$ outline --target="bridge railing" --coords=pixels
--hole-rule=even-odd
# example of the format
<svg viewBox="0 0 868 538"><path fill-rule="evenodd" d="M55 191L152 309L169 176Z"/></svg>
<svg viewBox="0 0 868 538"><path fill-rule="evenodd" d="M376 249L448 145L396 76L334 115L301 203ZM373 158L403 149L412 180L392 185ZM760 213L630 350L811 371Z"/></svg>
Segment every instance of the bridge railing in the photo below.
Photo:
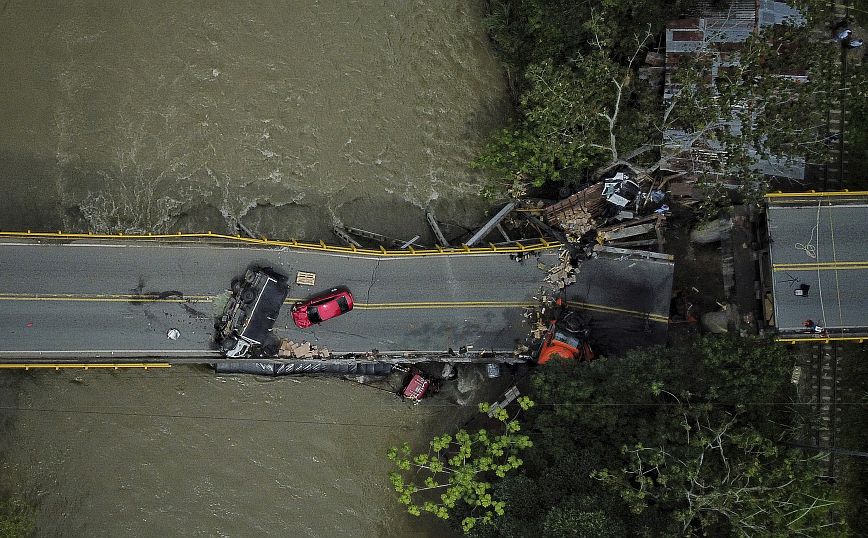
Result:
<svg viewBox="0 0 868 538"><path fill-rule="evenodd" d="M304 250L386 257L456 255L502 253L524 253L559 248L561 243L543 238L515 241L508 244L496 244L490 243L486 246L469 247L465 245L454 247L438 247L427 249L414 248L411 244L405 249L400 250L380 248L372 249L349 246L330 245L322 241L317 243L294 240L277 240L265 238L255 238L211 232L151 234L129 234L119 233L113 234L99 233L37 232L28 231L0 231L0 238L14 238L62 241L83 240L103 240L116 241L120 240L166 242L229 242L241 246L252 245L264 247L294 248Z"/></svg>

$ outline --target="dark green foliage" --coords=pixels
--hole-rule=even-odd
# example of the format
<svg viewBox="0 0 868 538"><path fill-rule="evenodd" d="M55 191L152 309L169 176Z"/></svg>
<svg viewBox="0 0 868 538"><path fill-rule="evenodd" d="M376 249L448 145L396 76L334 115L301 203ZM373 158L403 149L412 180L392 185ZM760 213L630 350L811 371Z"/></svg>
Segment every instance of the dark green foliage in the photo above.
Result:
<svg viewBox="0 0 868 538"><path fill-rule="evenodd" d="M647 46L652 45L667 20L677 15L683 6L693 2L659 2L643 0L635 2L604 1L600 2L497 0L492 3L487 23L490 35L505 64L514 88L518 114L509 127L497 132L475 164L488 171L501 184L531 183L538 186L548 182L580 183L589 177L589 172L613 158L612 135L619 151L637 147L656 135L661 113L660 97L647 83L635 81L635 72ZM612 133L607 116L614 119Z"/></svg>
<svg viewBox="0 0 868 538"><path fill-rule="evenodd" d="M506 128L496 132L474 164L488 172L496 185L508 187L514 195L522 192L522 185L565 182L576 185L593 178L595 170L641 148L639 165L653 165L666 156L661 150L665 130L676 129L689 134L681 144L685 151L702 143L722 150L719 159L701 164L713 182L728 176L742 186L740 201L749 203L767 190L766 179L755 171L757 161L768 157L824 162L828 154L826 115L836 90L836 49L816 36L828 32L820 0L801 0L798 4L810 13L808 26L780 25L753 36L742 46L737 63L719 66L717 79L711 84L712 65L720 58L716 50L701 51L692 57L685 55L671 77L682 88L665 104L661 92L637 77L647 50L662 52L664 24L695 7L693 1L672 2L607 0L600 2L583 2L532 0L494 0L491 5L487 28L506 66L514 94L517 114ZM712 203L703 209L712 217L718 207Z"/></svg>
<svg viewBox="0 0 868 538"><path fill-rule="evenodd" d="M533 399L538 403L529 417L534 445L524 456L524 471L495 485L494 491L505 503L505 514L492 529L480 530L478 536L605 536L758 535L787 536L801 532L811 536L832 535L832 527L824 527L836 502L830 486L818 479L822 470L813 455L787 448L781 443L792 438L797 420L788 404L794 396L789 380L794 358L782 347L767 341L725 336L700 339L694 345L637 350L620 359L602 359L588 363L556 361L538 369L533 378Z"/></svg>

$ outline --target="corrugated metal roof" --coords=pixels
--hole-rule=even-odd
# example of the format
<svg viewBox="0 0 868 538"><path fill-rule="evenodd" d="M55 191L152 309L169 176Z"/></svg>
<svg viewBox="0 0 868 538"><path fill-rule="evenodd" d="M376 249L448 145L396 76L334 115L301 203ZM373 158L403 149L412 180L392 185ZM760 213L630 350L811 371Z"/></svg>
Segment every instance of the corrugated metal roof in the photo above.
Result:
<svg viewBox="0 0 868 538"><path fill-rule="evenodd" d="M732 53L758 29L788 21L805 22L799 11L777 0L732 0L728 8L720 9L714 6L712 0L699 0L694 14L698 16L671 21L666 27L666 71L663 101L667 103L678 94L679 88L671 75L678 67L680 55L693 54L703 50L712 54L712 62L709 82L713 84L720 67L738 66L738 55ZM710 140L698 140L690 150L683 150L683 144L693 136L677 129L664 132L664 152L670 156L669 167L675 171L694 171L695 164L707 161L710 153L725 154L720 144ZM795 178L804 178L804 166L799 159L788 159L773 157L769 160L761 159L754 168L766 173ZM734 116L727 123L736 136L742 125Z"/></svg>

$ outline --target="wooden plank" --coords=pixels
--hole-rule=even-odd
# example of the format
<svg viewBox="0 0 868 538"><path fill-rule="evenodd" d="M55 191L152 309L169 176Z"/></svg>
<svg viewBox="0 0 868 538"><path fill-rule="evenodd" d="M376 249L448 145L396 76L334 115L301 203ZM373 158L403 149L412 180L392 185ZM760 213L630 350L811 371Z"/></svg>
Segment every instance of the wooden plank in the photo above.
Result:
<svg viewBox="0 0 868 538"><path fill-rule="evenodd" d="M316 274L309 272L297 271L296 285L301 285L314 286L316 279Z"/></svg>
<svg viewBox="0 0 868 538"><path fill-rule="evenodd" d="M628 226L621 229L605 232L601 234L605 240L612 240L625 238L645 234L655 229L655 223L649 223L633 226Z"/></svg>
<svg viewBox="0 0 868 538"><path fill-rule="evenodd" d="M605 227L598 230L601 232L606 232L623 228L653 221L660 218L665 218L665 216L658 214L645 215L647 216L637 218L629 221Z"/></svg>
<svg viewBox="0 0 868 538"><path fill-rule="evenodd" d="M392 238L373 232L352 227L344 227L344 230L349 233L356 236L365 238L391 247L402 248L405 242L398 239ZM421 248L425 248L420 245L415 245Z"/></svg>
<svg viewBox="0 0 868 538"><path fill-rule="evenodd" d="M673 261L675 256L671 255L654 252L628 249L599 245L595 245L593 250L596 252L601 252L620 255L634 256L667 261Z"/></svg>
<svg viewBox="0 0 868 538"><path fill-rule="evenodd" d="M621 241L609 243L610 246L617 247L627 247L646 246L655 245L658 243L657 239L646 239L648 240L625 241Z"/></svg>

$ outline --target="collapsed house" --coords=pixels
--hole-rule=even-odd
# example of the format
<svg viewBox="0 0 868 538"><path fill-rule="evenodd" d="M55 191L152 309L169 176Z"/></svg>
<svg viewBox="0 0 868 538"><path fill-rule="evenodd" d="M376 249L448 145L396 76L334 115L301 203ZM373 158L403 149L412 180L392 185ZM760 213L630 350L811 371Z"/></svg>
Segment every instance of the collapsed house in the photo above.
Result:
<svg viewBox="0 0 868 538"><path fill-rule="evenodd" d="M696 10L697 16L671 21L666 27L665 54L664 110L670 111L683 91L693 91L679 84L677 74L681 67L700 56L710 61L709 71L704 79L714 96L717 92L717 80L738 67L742 45L752 35L764 29L787 22L802 24L804 19L799 11L782 2L771 0L733 0L726 9L715 8L713 1L699 1ZM696 132L695 126L670 125L663 133L662 158L661 170L683 174L689 179L707 176L726 179L728 148L712 130ZM745 147L745 151L753 163L752 170L764 175L794 179L805 179L805 159L799 155L763 155L756 147ZM755 118L756 111L746 110L747 105L737 105L729 112L724 112L716 126L734 137L740 137L744 128L743 118ZM797 83L808 80L804 75L790 73L783 76Z"/></svg>

